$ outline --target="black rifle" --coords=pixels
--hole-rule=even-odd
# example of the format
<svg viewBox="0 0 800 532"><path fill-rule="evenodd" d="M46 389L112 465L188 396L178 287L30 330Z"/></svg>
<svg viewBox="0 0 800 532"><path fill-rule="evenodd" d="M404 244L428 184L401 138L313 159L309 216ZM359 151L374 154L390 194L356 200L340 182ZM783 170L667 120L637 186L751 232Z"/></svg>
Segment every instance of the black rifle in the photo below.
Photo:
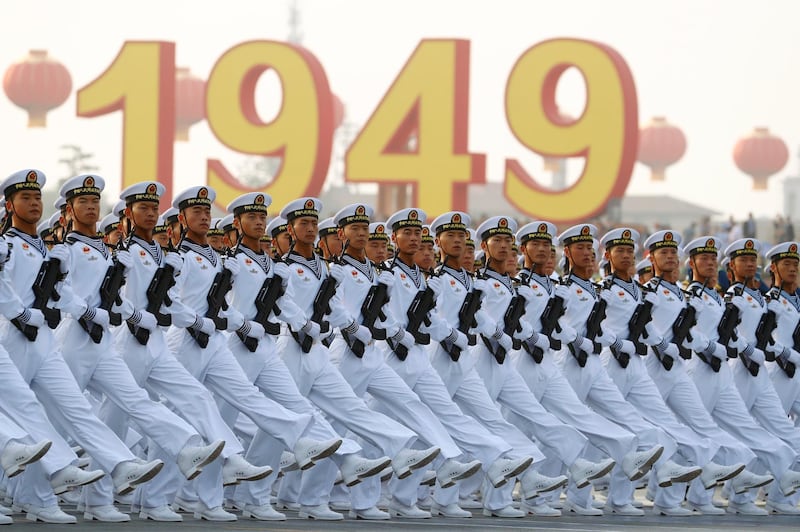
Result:
<svg viewBox="0 0 800 532"><path fill-rule="evenodd" d="M691 329L696 325L697 319L695 307L689 304L687 299L687 304L681 311L672 326L673 336L672 342L675 343L682 358L687 360L691 358L691 350L683 345L687 340L692 342L692 337L690 333ZM691 292L687 293L687 297L699 297L705 290L709 280L707 278L699 292Z"/></svg>
<svg viewBox="0 0 800 532"><path fill-rule="evenodd" d="M458 330L467 336L468 340L468 345L476 345L476 336L468 331L477 325L476 318L476 313L480 310L482 302L482 291L474 288L467 293L458 314L459 319ZM442 341L442 346L448 353L454 362L459 360L461 353L461 349L454 344L448 346Z"/></svg>
<svg viewBox="0 0 800 532"><path fill-rule="evenodd" d="M647 338L648 336L646 329L647 324L652 320L652 312L653 306L652 301L645 300L636 307L629 321L629 338L635 345L637 354L644 357L647 353L647 347L639 339L642 337ZM662 280L659 276L655 285L652 289L648 287L642 287L643 299L645 292L657 292Z"/></svg>
<svg viewBox="0 0 800 532"><path fill-rule="evenodd" d="M121 316L117 313L111 311L114 304L121 304L120 290L125 283L125 268L114 255L113 260L113 264L109 266L99 288L100 300L99 308L107 311L109 315L109 324L115 326L121 324ZM103 335L103 328L96 323L81 317L78 321L91 338L94 343L100 343ZM128 245L122 244L117 248L120 250L127 250L132 234L128 237Z"/></svg>
<svg viewBox="0 0 800 532"><path fill-rule="evenodd" d="M422 325L430 325L429 312L435 307L435 296L433 291L429 286L422 290L418 291L411 303L407 311L408 322L405 330L413 336L416 344L426 345L430 344L430 335L420 331ZM407 358L408 350L404 345L399 343L392 348L398 357L402 362Z"/></svg>
<svg viewBox="0 0 800 532"><path fill-rule="evenodd" d="M64 278L60 271L60 259L50 258L43 262L32 287L34 295L34 301L31 307L41 311L47 324L51 329L55 329L59 324L61 317L60 310L46 306L50 299L57 301L61 298L55 288L58 283ZM33 326L21 323L17 318L10 320L25 336L28 340L32 342L36 340L38 333L38 328Z"/></svg>
<svg viewBox="0 0 800 532"><path fill-rule="evenodd" d="M269 320L270 314L280 315L281 311L276 305L278 299L284 294L283 283L283 278L277 275L273 275L272 277L265 279L255 299L256 314L252 320L263 326L266 334L277 335L280 333L280 325ZM247 336L237 330L238 336L250 352L255 352L258 346L259 341L255 338Z"/></svg>
<svg viewBox="0 0 800 532"><path fill-rule="evenodd" d="M224 261L223 259L222 270L216 274L206 297L208 306L205 316L213 321L216 330L223 330L227 328L227 319L219 316L220 312L228 309L228 305L226 297L232 286L232 274L230 270L224 267ZM209 335L200 330L189 328L188 331L202 348L208 347ZM237 260L235 256L239 245L243 236L243 233L239 238L235 247L227 255L227 260Z"/></svg>
<svg viewBox="0 0 800 532"><path fill-rule="evenodd" d="M503 333L512 338L512 348L517 349L521 346L521 342L513 337L514 333L520 330L520 320L525 311L525 298L516 293L512 298L504 314L503 321ZM505 348L498 344L493 351L486 338L484 341L490 349L498 364L503 364L507 354Z"/></svg>
<svg viewBox="0 0 800 532"><path fill-rule="evenodd" d="M777 326L777 317L774 311L767 308L766 312L762 315L755 332L756 340L756 347L764 351L766 356L768 345L773 345L774 341L772 337L774 331ZM779 291L777 294L772 294L769 299L777 299L781 296Z"/></svg>
<svg viewBox="0 0 800 532"><path fill-rule="evenodd" d="M593 354L599 354L601 350L601 346L595 341L600 334L601 330L601 326L606 317L607 304L606 300L598 296L587 319L586 326L586 338L593 342ZM577 361L580 367L584 367L588 359L588 353L574 346L574 344L569 344L568 348L573 356Z"/></svg>
<svg viewBox="0 0 800 532"><path fill-rule="evenodd" d="M385 320L386 318L382 308L389 299L388 294L388 286L380 282L371 286L362 304L361 310L362 320L361 325L367 327L375 340L386 340L386 331L377 327L375 323L379 320ZM349 337L345 332L345 336L354 354L359 358L363 357L365 346L362 341L354 337Z"/></svg>
<svg viewBox="0 0 800 532"><path fill-rule="evenodd" d="M152 314L156 319L157 325L162 326L167 326L171 325L171 315L160 312L162 305L170 306L171 302L168 293L175 283L175 270L170 264L165 264L156 270L146 292L147 302L146 311ZM128 328L141 345L145 345L149 342L150 331L143 327L136 327L128 322ZM178 251L185 237L185 231L182 231L180 239L177 247L173 248L172 241L169 242L168 251Z"/></svg>
<svg viewBox="0 0 800 532"><path fill-rule="evenodd" d="M322 333L326 333L329 329L329 325L325 318L330 312L330 300L334 297L337 286L336 280L329 275L322 281L314 300L311 320L319 325ZM304 335L300 340L300 333L295 333L295 339L301 344L301 349L304 353L308 353L311 349L313 342L312 336Z"/></svg>
<svg viewBox="0 0 800 532"><path fill-rule="evenodd" d="M739 338L735 330L741 320L739 309L729 300L732 298L726 298L725 309L718 325L717 330L719 343L725 346L729 358L733 358L737 356L736 350L728 346L731 340L735 341ZM721 361L716 357L712 356L706 357L703 353L698 353L700 359L709 364L714 372L719 372L721 365ZM743 286L739 286L734 289L734 295L740 295L743 291Z"/></svg>
<svg viewBox="0 0 800 532"><path fill-rule="evenodd" d="M548 300L541 317L542 328L540 332L550 339L550 349L561 350L561 341L550 338L554 331L560 331L561 327L558 322L567 310L564 302L564 298L560 296L553 296ZM538 365L541 363L544 356L544 350L534 345L529 352Z"/></svg>

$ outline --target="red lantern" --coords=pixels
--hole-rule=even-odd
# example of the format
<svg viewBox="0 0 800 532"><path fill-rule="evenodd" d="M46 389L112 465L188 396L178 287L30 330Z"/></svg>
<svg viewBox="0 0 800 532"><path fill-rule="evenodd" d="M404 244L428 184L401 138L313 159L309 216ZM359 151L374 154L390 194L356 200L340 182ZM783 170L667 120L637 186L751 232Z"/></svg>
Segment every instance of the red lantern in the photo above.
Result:
<svg viewBox="0 0 800 532"><path fill-rule="evenodd" d="M48 111L63 104L70 95L72 87L71 77L67 69L59 62L49 57L46 50L31 50L28 56L18 62L11 65L5 72L3 86L7 96L16 105L28 111L29 116L28 127L46 127L46 115Z"/></svg>
<svg viewBox="0 0 800 532"><path fill-rule="evenodd" d="M733 157L736 164L739 169L754 179L753 190L767 190L767 179L785 166L788 160L788 149L785 143L779 138L770 134L767 127L757 127L751 134L738 140L734 148Z"/></svg>
<svg viewBox="0 0 800 532"><path fill-rule="evenodd" d="M334 129L340 127L344 120L346 110L344 104L338 96L332 93L331 92L333 102L334 124Z"/></svg>
<svg viewBox="0 0 800 532"><path fill-rule="evenodd" d="M685 136L679 128L668 123L664 117L654 117L648 125L640 129L639 136L638 160L651 168L651 181L664 181L666 168L681 159L685 152L687 145Z"/></svg>
<svg viewBox="0 0 800 532"><path fill-rule="evenodd" d="M189 141L189 127L205 118L205 96L206 86L205 81L191 74L189 69L178 67L176 71L175 98L175 117L176 121L175 136L175 141Z"/></svg>

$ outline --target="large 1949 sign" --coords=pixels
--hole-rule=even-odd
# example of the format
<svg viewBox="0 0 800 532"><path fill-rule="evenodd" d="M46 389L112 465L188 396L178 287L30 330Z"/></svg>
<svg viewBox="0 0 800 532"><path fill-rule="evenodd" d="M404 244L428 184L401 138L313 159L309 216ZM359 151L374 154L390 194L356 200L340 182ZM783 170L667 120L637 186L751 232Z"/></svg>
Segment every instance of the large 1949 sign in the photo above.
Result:
<svg viewBox="0 0 800 532"><path fill-rule="evenodd" d="M575 39L554 39L532 46L518 59L507 80L505 108L508 125L517 139L530 150L548 157L585 157L584 171L574 185L558 192L538 185L517 160L506 159L504 191L508 200L523 213L559 222L590 217L602 212L611 197L621 197L627 187L636 155L638 118L635 86L627 65L616 51L600 43ZM455 209L465 210L468 184L485 182L486 155L468 152L469 96L469 40L422 40L346 153L346 178L348 182L413 184L416 206L432 213ZM308 50L289 43L263 40L242 43L225 52L216 63L207 81L206 110L208 125L221 143L240 153L282 157L280 171L266 190L279 206L302 195L319 195L330 163L335 115L328 80L320 63ZM175 74L175 44L167 42L126 42L112 64L102 75L78 92L77 115L91 118L119 110L124 112L122 186L154 177L167 186L167 198L172 196ZM572 66L578 69L586 82L587 104L580 118L566 121L558 112L554 93L562 73ZM259 77L270 68L278 74L284 99L279 114L267 124L256 113L254 90ZM228 172L220 160L207 160L207 183L218 191L217 200L223 206L240 194L249 191ZM417 137L416 148L410 151L407 140L412 133Z"/></svg>

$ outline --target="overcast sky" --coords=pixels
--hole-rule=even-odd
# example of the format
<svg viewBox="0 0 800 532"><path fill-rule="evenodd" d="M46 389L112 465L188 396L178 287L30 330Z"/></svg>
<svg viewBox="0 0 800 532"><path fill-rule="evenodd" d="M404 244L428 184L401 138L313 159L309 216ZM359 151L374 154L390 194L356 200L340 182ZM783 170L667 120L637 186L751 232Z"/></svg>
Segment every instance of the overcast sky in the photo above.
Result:
<svg viewBox="0 0 800 532"><path fill-rule="evenodd" d="M800 50L800 2L789 0L763 2L694 0L650 1L549 1L405 0L397 3L374 0L299 0L303 43L322 63L334 92L346 103L348 121L361 126L422 38L462 38L471 40L470 151L487 154L487 178L492 181L502 180L505 157L516 157L534 174L541 175L541 158L523 148L511 134L504 118L504 93L507 76L518 57L533 44L558 36L598 40L616 49L628 63L637 85L640 124L659 114L684 130L689 146L683 159L668 170L666 184L651 185L647 168L637 163L628 194L669 194L739 216L750 211L770 217L782 209L781 180L787 175L798 175L800 73L797 54ZM103 73L126 40L174 40L178 64L205 78L218 58L230 47L250 39L287 39L290 0L173 1L16 0L4 2L3 31L0 35L0 66L3 70L34 48L46 49L71 71L74 93L63 106L49 113L47 129L26 129L27 114L0 95L1 175L29 166L38 167L55 178L65 173L58 163L61 144L77 144L93 154L110 192L118 192L121 163L121 113L90 119L76 117L74 92ZM736 168L731 157L734 142L757 126L765 126L788 143L791 159L784 170L772 178L767 192L753 192L751 180ZM218 143L204 122L191 128L191 142L176 144L175 163L176 189L205 180L205 158L220 158L234 171L242 160ZM580 111L582 92L576 76L564 78L558 102L575 115ZM573 163L571 173L581 170Z"/></svg>

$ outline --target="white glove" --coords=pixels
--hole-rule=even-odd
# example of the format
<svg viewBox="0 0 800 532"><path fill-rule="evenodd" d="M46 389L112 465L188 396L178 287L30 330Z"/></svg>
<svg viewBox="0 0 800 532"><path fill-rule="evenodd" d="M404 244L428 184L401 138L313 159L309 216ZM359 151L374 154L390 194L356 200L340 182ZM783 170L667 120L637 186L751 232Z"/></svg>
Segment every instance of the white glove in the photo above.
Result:
<svg viewBox="0 0 800 532"><path fill-rule="evenodd" d="M427 286L433 291L435 298L439 299L437 298L441 295L442 283L442 279L436 276L431 276L427 281Z"/></svg>
<svg viewBox="0 0 800 532"><path fill-rule="evenodd" d="M535 333L530 337L524 341L530 347L537 347L543 351L550 348L550 343L549 339L546 335L539 333Z"/></svg>
<svg viewBox="0 0 800 532"><path fill-rule="evenodd" d="M233 306L228 306L230 307L221 315L226 318L227 324L226 330L232 332L237 330L244 325L245 320L243 315L235 308Z"/></svg>
<svg viewBox="0 0 800 532"><path fill-rule="evenodd" d="M118 262L124 266L126 275L130 270L133 265L133 259L129 251L125 250L117 251L116 258Z"/></svg>
<svg viewBox="0 0 800 532"><path fill-rule="evenodd" d="M737 336L736 340L730 339L728 343L728 347L732 348L738 353L742 352L747 348L748 344L746 340L741 336Z"/></svg>
<svg viewBox="0 0 800 532"><path fill-rule="evenodd" d="M592 354L594 350L594 345L592 341L587 338L581 336L576 338L574 346L580 350L588 354Z"/></svg>
<svg viewBox="0 0 800 532"><path fill-rule="evenodd" d="M767 306L768 310L771 310L777 314L783 312L783 305L779 299L771 299L768 304Z"/></svg>
<svg viewBox="0 0 800 532"><path fill-rule="evenodd" d="M290 274L290 270L287 264L283 262L274 262L273 265L273 274L282 278L283 280L282 285L285 289L288 285L288 282Z"/></svg>
<svg viewBox="0 0 800 532"><path fill-rule="evenodd" d="M526 285L518 286L518 294L526 300L526 302L531 302L536 299L536 295L532 288Z"/></svg>
<svg viewBox="0 0 800 532"><path fill-rule="evenodd" d="M697 329L697 325L690 330L689 337L691 337L691 341L687 338L684 342L684 347L689 349L695 352L701 352L705 350L709 345L709 341L707 337L701 332Z"/></svg>
<svg viewBox="0 0 800 532"><path fill-rule="evenodd" d="M331 310L328 315L327 319L331 326L335 328L343 328L352 322L353 318L348 314L343 305L331 305ZM297 330L293 324L291 324L293 329Z"/></svg>
<svg viewBox="0 0 800 532"><path fill-rule="evenodd" d="M715 341L709 347L713 348L713 352L711 354L722 361L726 361L728 357L726 347L719 343Z"/></svg>
<svg viewBox="0 0 800 532"><path fill-rule="evenodd" d="M334 264L330 266L329 274L336 280L337 284L341 284L345 277L345 270L340 264Z"/></svg>
<svg viewBox="0 0 800 532"><path fill-rule="evenodd" d="M259 323L255 321L251 320L246 320L242 327L237 330L242 333L247 337L253 338L257 340L263 339L265 335L265 331L263 326Z"/></svg>
<svg viewBox="0 0 800 532"><path fill-rule="evenodd" d="M157 321L154 315L145 310L134 311L134 313L128 321L132 324L152 332L157 328Z"/></svg>
<svg viewBox="0 0 800 532"><path fill-rule="evenodd" d="M436 315L431 315L431 324L427 326L423 324L420 328L420 331L430 335L432 340L433 341L438 343L448 338L451 334L453 330L444 319L442 319Z"/></svg>
<svg viewBox="0 0 800 532"><path fill-rule="evenodd" d="M204 333L209 336L210 336L214 333L216 329L214 321L209 318L205 317L198 317L200 326L199 331Z"/></svg>
<svg viewBox="0 0 800 532"><path fill-rule="evenodd" d="M415 344L414 336L406 331L401 329L398 333L393 336L393 340L397 343L402 344L409 351Z"/></svg>
<svg viewBox="0 0 800 532"><path fill-rule="evenodd" d="M93 309L87 310L86 314L94 314L90 316L84 316L89 320L105 329L109 326L109 316L108 312L104 309L98 307Z"/></svg>
<svg viewBox="0 0 800 532"><path fill-rule="evenodd" d="M237 276L240 270L240 265L238 260L234 257L228 257L224 262L224 268L229 270L234 278Z"/></svg>
<svg viewBox="0 0 800 532"><path fill-rule="evenodd" d="M607 328L601 326L601 332L599 336L594 340L599 344L604 347L608 347L616 341L616 335Z"/></svg>
<svg viewBox="0 0 800 532"><path fill-rule="evenodd" d="M503 332L499 337L495 339L500 346L508 353L512 351L513 347L513 342L512 338L508 335Z"/></svg>
<svg viewBox="0 0 800 532"><path fill-rule="evenodd" d="M172 267L176 275L181 271L183 264L183 257L179 253L173 252L168 252L164 258L164 264Z"/></svg>
<svg viewBox="0 0 800 532"><path fill-rule="evenodd" d="M391 292L391 288L393 287L395 279L392 273L384 270L379 273L378 277L377 282L385 285L389 288L389 292Z"/></svg>
<svg viewBox="0 0 800 532"><path fill-rule="evenodd" d="M645 328L645 332L640 339L642 343L648 346L653 346L657 345L661 343L663 339L656 329L652 322L648 322Z"/></svg>
<svg viewBox="0 0 800 532"><path fill-rule="evenodd" d="M369 329L363 325L359 325L354 334L355 338L359 340L364 344L369 344L372 340L372 335Z"/></svg>
<svg viewBox="0 0 800 532"><path fill-rule="evenodd" d="M467 335L456 329L453 329L452 332L455 333L455 337L453 341L453 345L454 345L463 351L469 347Z"/></svg>
<svg viewBox="0 0 800 532"><path fill-rule="evenodd" d="M114 302L112 305L111 311L121 316L123 320L128 320L134 313L135 309L132 303L126 298L120 296L120 303Z"/></svg>
<svg viewBox="0 0 800 532"><path fill-rule="evenodd" d="M738 308L740 315L743 314L748 305L744 297L740 295L736 295L731 298L730 302Z"/></svg>
<svg viewBox="0 0 800 532"><path fill-rule="evenodd" d="M574 342L577 337L577 331L569 325L559 323L559 327L553 330L552 334L552 338L561 342L567 344ZM558 330L560 327L560 331Z"/></svg>
<svg viewBox="0 0 800 532"><path fill-rule="evenodd" d="M48 257L51 259L56 259L60 261L60 270L62 274L66 274L69 270L70 262L71 255L68 247L64 244L58 244L53 247L48 253Z"/></svg>
<svg viewBox="0 0 800 532"><path fill-rule="evenodd" d="M654 292L646 292L643 298L644 302L650 302L652 306L657 306L658 304L658 295Z"/></svg>
<svg viewBox="0 0 800 532"><path fill-rule="evenodd" d="M488 337L494 335L497 330L497 324L484 309L479 309L476 313L475 317L477 325L473 329L480 334Z"/></svg>
<svg viewBox="0 0 800 532"><path fill-rule="evenodd" d="M513 338L519 340L525 340L531 337L534 331L531 325L525 321L520 321L520 325L519 330L513 331Z"/></svg>
<svg viewBox="0 0 800 532"><path fill-rule="evenodd" d="M626 340L622 340L618 339L614 344L619 351L630 356L634 356L636 353L636 348L632 341Z"/></svg>
<svg viewBox="0 0 800 532"><path fill-rule="evenodd" d="M319 339L321 335L321 330L320 325L315 322L311 320L307 320L305 324L299 330L314 340Z"/></svg>
<svg viewBox="0 0 800 532"><path fill-rule="evenodd" d="M764 362L765 362L765 356L764 352L760 349L756 348L755 347L753 353L749 355L749 358L753 361L760 364Z"/></svg>
<svg viewBox="0 0 800 532"><path fill-rule="evenodd" d="M19 316L16 318L23 324L32 326L38 328L42 327L44 324L44 317L42 312L38 309L33 308L29 308Z"/></svg>
<svg viewBox="0 0 800 532"><path fill-rule="evenodd" d="M661 354L670 356L671 358L676 359L679 355L679 351L676 345L672 343L668 343L665 348L661 352Z"/></svg>
<svg viewBox="0 0 800 532"><path fill-rule="evenodd" d="M565 285L557 284L554 291L554 296L557 296L561 298L566 302L569 298L570 292L569 288Z"/></svg>

